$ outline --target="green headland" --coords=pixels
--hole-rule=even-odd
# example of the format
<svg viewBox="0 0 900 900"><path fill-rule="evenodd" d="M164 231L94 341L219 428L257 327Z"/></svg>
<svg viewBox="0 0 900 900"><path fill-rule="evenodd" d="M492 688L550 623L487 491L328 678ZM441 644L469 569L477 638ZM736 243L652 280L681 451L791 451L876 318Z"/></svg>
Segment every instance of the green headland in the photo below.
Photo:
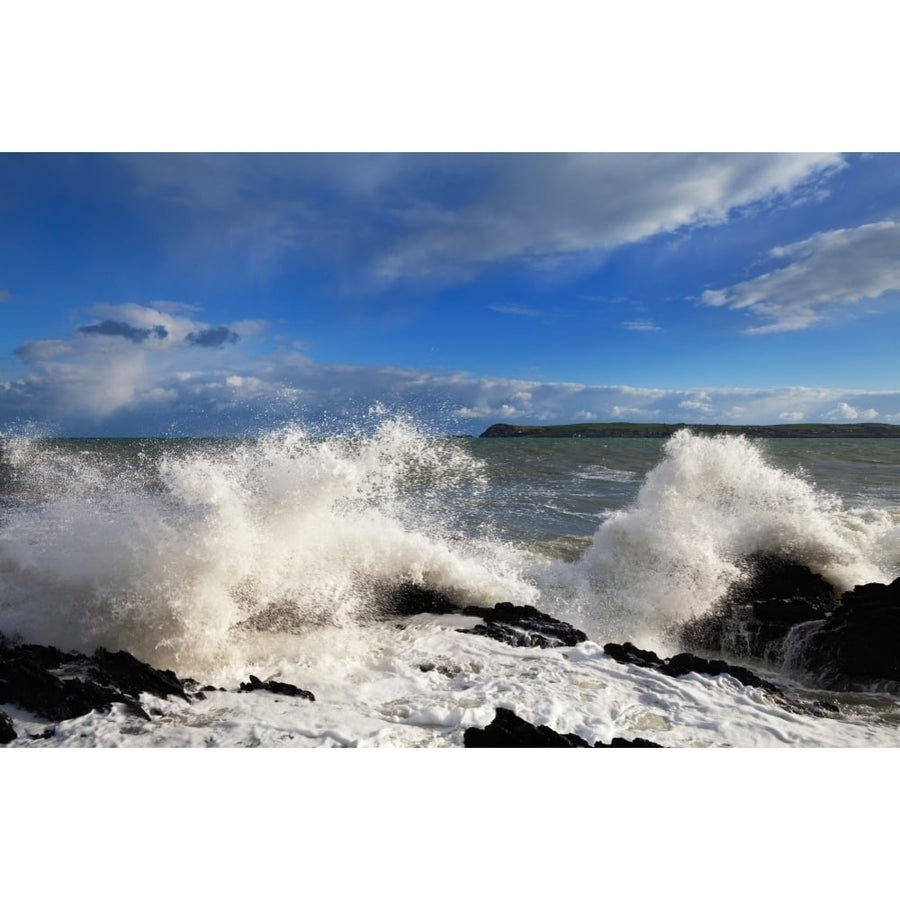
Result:
<svg viewBox="0 0 900 900"><path fill-rule="evenodd" d="M821 423L769 425L748 425L633 423L616 422L612 423L587 423L551 426L494 424L482 433L479 437L494 438L504 437L597 438L630 437L665 438L684 428L701 435L744 435L750 437L773 438L900 438L900 426L878 423L825 424Z"/></svg>

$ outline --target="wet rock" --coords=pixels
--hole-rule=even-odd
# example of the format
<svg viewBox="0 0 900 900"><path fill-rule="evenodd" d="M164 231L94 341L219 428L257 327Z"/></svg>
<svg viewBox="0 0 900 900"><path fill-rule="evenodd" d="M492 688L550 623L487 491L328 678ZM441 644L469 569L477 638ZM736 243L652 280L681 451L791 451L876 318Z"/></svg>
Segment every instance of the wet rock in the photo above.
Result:
<svg viewBox="0 0 900 900"><path fill-rule="evenodd" d="M691 673L714 676L727 674L747 686L761 688L778 697L783 697L783 692L775 685L761 678L745 667L730 664L722 660L705 659L689 653L678 654L668 659L662 659L654 652L639 649L630 643L620 644L611 643L604 645L604 651L619 663L628 663L655 670L672 677L677 677Z"/></svg>
<svg viewBox="0 0 900 900"><path fill-rule="evenodd" d="M409 616L422 613L443 614L451 614L459 611L460 607L448 594L430 588L410 583L405 583L393 589L382 601L382 611L387 615Z"/></svg>
<svg viewBox="0 0 900 900"><path fill-rule="evenodd" d="M315 698L311 692L300 688L292 684L275 681L269 681L263 682L257 677L251 674L248 683L240 683L239 692L248 692L258 690L265 690L276 694L280 694L288 696L297 696L314 702Z"/></svg>
<svg viewBox="0 0 900 900"><path fill-rule="evenodd" d="M510 710L497 707L493 721L483 728L469 728L465 730L463 738L465 748L587 748L592 747L587 741L575 734L561 734L544 725L536 726L519 717ZM597 748L624 747L661 747L657 744L643 739L613 738L609 745L599 741L592 746Z"/></svg>
<svg viewBox="0 0 900 900"><path fill-rule="evenodd" d="M67 654L55 648L35 645L11 645L4 641L0 643L0 703L8 703L47 719L60 720L78 717L94 710L108 711L113 703L123 703L134 713L145 718L149 718L137 702L114 688L91 680L91 658L78 654Z"/></svg>
<svg viewBox="0 0 900 900"><path fill-rule="evenodd" d="M18 737L11 719L6 713L0 711L0 744L6 745Z"/></svg>
<svg viewBox="0 0 900 900"><path fill-rule="evenodd" d="M500 602L493 609L471 606L462 610L464 615L481 617L484 621L470 629L458 629L461 633L482 635L518 647L530 647L547 648L563 646L573 646L588 639L585 633L528 605L517 606L507 602Z"/></svg>
<svg viewBox="0 0 900 900"><path fill-rule="evenodd" d="M562 735L545 726L536 726L522 719L510 710L502 708L497 708L492 722L482 729L469 728L464 731L464 746L468 748L480 748L487 747L502 748L525 747L550 747L554 748L589 747L587 741L575 734Z"/></svg>
<svg viewBox="0 0 900 900"><path fill-rule="evenodd" d="M743 565L747 572L745 579L732 587L711 612L686 624L681 631L681 641L689 649L713 651L778 661L782 658L784 641L791 629L799 624L824 618L836 608L838 602L831 585L804 565L770 555L757 554L747 558Z"/></svg>
<svg viewBox="0 0 900 900"><path fill-rule="evenodd" d="M854 687L859 683L885 681L900 682L900 577L889 585L875 583L859 586L844 594L837 609L823 622L804 626L801 640L796 641L796 661L826 683L836 686Z"/></svg>
<svg viewBox="0 0 900 900"><path fill-rule="evenodd" d="M98 680L113 684L121 691L137 699L141 693L148 693L161 698L173 696L188 700L181 680L170 670L158 670L140 661L126 651L111 652L99 647L93 657L98 664L96 668Z"/></svg>
<svg viewBox="0 0 900 900"><path fill-rule="evenodd" d="M891 682L900 684L900 578L889 585L875 583L858 586L837 599L830 585L802 565L769 556L756 556L747 561L751 574L745 582L733 588L712 613L688 623L681 632L682 642L690 649L716 650L734 655L764 659L809 675L823 685L850 690L865 689L874 683Z"/></svg>
<svg viewBox="0 0 900 900"><path fill-rule="evenodd" d="M716 659L707 659L688 653L678 654L668 659L662 659L652 651L642 650L627 642L623 644L612 643L604 645L604 651L616 661L652 669L670 677L678 677L691 673L714 677L725 673L746 686L764 690L772 702L791 713L810 715L817 717L829 717L839 712L837 707L825 701L791 698L773 683L762 678L748 668Z"/></svg>

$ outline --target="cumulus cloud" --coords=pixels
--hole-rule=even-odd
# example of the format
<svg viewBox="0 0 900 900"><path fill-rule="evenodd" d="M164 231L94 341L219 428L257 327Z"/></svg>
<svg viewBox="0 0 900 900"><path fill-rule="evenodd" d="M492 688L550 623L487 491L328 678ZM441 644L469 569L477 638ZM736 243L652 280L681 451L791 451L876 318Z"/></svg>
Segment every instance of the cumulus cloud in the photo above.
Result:
<svg viewBox="0 0 900 900"><path fill-rule="evenodd" d="M768 321L764 324L748 328L746 333L757 334L803 329L829 318L854 305L900 291L900 221L891 220L867 224L854 228L817 233L808 239L773 249L769 255L775 261L787 260L790 264L721 290L707 290L701 300L707 305L747 311Z"/></svg>
<svg viewBox="0 0 900 900"><path fill-rule="evenodd" d="M104 317L100 322L76 328L67 340L51 339L26 342L14 350L27 368L24 378L6 383L1 410L18 409L17 417L47 418L62 421L84 420L87 427L101 423L116 415L160 411L169 406L175 415L196 387L196 379L218 378L224 381L225 375L198 366L193 360L198 351L194 347L221 347L238 341L238 332L259 333L262 324L256 320L215 327L183 314L198 310L174 304L132 305L97 305L91 312ZM228 360L240 367L243 360Z"/></svg>
<svg viewBox="0 0 900 900"><path fill-rule="evenodd" d="M900 391L866 392L800 387L759 389L710 387L682 390L501 378L479 378L462 373L406 368L322 364L290 345L262 351L259 346L225 340L215 354L187 339L188 334L220 330L236 334L261 329L261 324L217 326L197 320L197 310L165 310L124 304L111 310L108 319L138 328L167 327L167 339L115 340L77 330L68 338L24 343L17 351L25 370L21 377L0 382L0 428L25 419L54 424L67 434L239 433L289 419L322 422L366 417L373 407L408 413L426 424L449 431L465 430L477 433L496 421L547 423L618 420L748 424L787 421L900 421Z"/></svg>
<svg viewBox="0 0 900 900"><path fill-rule="evenodd" d="M161 340L166 338L168 334L167 330L161 325L145 328L138 328L127 323L108 320L96 324L80 327L76 330L82 334L95 334L107 336L117 336L122 337L134 343L139 343L152 336Z"/></svg>
<svg viewBox="0 0 900 900"><path fill-rule="evenodd" d="M188 342L198 346L207 347L220 347L227 343L236 343L239 339L239 335L227 327L221 326L214 328L210 328L199 331L193 331L188 333L186 337Z"/></svg>
<svg viewBox="0 0 900 900"><path fill-rule="evenodd" d="M870 408L862 410L849 404L849 403L842 401L833 409L826 414L827 419L835 419L852 421L859 420L873 420L878 417L878 413L874 408Z"/></svg>

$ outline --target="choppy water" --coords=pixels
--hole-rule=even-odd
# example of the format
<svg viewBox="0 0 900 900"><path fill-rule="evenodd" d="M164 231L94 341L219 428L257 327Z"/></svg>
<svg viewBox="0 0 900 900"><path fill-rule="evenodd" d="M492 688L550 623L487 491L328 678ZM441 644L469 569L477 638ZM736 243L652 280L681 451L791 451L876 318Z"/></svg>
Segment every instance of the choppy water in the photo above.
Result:
<svg viewBox="0 0 900 900"><path fill-rule="evenodd" d="M297 745L459 746L465 726L486 724L500 704L533 721L595 740L639 736L678 746L896 746L898 707L893 696L837 698L845 712L834 718L788 717L756 692L724 677L672 679L614 664L602 651L603 642L629 640L664 654L676 649L672 629L711 606L741 573L739 562L753 552L776 552L807 565L842 590L869 581L890 581L900 573L900 441L786 440L763 442L679 434L671 439L479 439L430 437L405 420L385 420L373 433L327 438L295 427L245 440L44 440L6 436L0 454L0 631L73 650L126 649L150 663L202 680L234 685L252 671L313 689L318 701L287 710L262 695L221 694L204 704L160 701L161 718L138 726L116 712L58 729L56 743L98 745ZM591 640L575 648L539 651L518 649L457 632L462 617L415 617L403 631L376 617L379 596L408 580L446 591L469 604L530 603L585 629Z"/></svg>

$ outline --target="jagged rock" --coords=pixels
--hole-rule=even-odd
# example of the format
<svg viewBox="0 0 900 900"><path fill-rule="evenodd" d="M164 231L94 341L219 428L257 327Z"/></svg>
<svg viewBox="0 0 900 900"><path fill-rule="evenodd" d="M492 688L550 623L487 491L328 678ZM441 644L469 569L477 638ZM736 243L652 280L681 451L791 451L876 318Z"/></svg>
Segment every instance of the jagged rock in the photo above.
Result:
<svg viewBox="0 0 900 900"><path fill-rule="evenodd" d="M711 612L687 623L681 630L681 642L690 649L713 651L772 660L781 659L785 637L795 625L824 618L836 608L838 602L831 584L801 564L770 555L757 554L744 561L747 577L733 586Z"/></svg>
<svg viewBox="0 0 900 900"><path fill-rule="evenodd" d="M17 738L17 734L12 721L6 713L0 711L0 744L6 745Z"/></svg>
<svg viewBox="0 0 900 900"><path fill-rule="evenodd" d="M628 642L623 644L609 643L604 646L604 652L618 662L625 664L632 664L646 668L660 669L665 662L654 652L643 650Z"/></svg>
<svg viewBox="0 0 900 900"><path fill-rule="evenodd" d="M80 654L67 654L53 647L34 645L13 646L4 641L0 645L0 703L9 703L47 719L60 720L78 717L94 710L108 711L113 703L123 703L134 713L144 718L150 718L136 701L111 687L90 680L90 658Z"/></svg>
<svg viewBox="0 0 900 900"><path fill-rule="evenodd" d="M464 731L464 746L468 748L495 747L548 747L561 748L590 746L584 739L574 734L562 735L545 726L536 726L522 719L510 710L502 708L497 708L492 722L482 729L469 728Z"/></svg>
<svg viewBox="0 0 900 900"><path fill-rule="evenodd" d="M508 602L500 602L493 609L474 606L467 607L462 611L464 615L481 617L485 622L470 629L458 629L461 633L482 635L518 647L531 647L546 648L564 646L573 646L588 639L585 633L528 605L517 606Z"/></svg>
<svg viewBox="0 0 900 900"><path fill-rule="evenodd" d="M519 717L510 710L497 707L493 721L483 728L469 728L465 730L463 738L465 748L588 748L592 745L576 734L561 734L544 725L536 726ZM657 747L661 746L643 739L636 739L632 741L622 738L614 738L609 745L599 741L592 746L596 748L619 747Z"/></svg>
<svg viewBox="0 0 900 900"><path fill-rule="evenodd" d="M664 746L648 740L639 738L631 739L616 737L608 744L601 742L595 742L594 748L624 748L628 747L639 748L662 748Z"/></svg>
<svg viewBox="0 0 900 900"><path fill-rule="evenodd" d="M690 673L713 676L727 674L747 686L764 690L777 705L793 713L810 715L818 717L827 717L840 712L835 705L823 700L797 700L789 698L774 684L760 677L749 669L720 660L702 658L685 652L664 660L651 651L642 650L627 642L623 645L612 643L604 645L604 651L616 661L653 669L671 677L678 677Z"/></svg>
<svg viewBox="0 0 900 900"><path fill-rule="evenodd" d="M678 654L668 659L662 660L656 653L639 649L630 643L620 644L611 643L604 645L604 651L619 663L629 663L658 671L663 674L675 677L691 673L715 676L722 674L727 674L748 686L761 688L779 697L783 697L783 692L775 685L761 678L747 668L730 664L722 660L709 660L687 653Z"/></svg>
<svg viewBox="0 0 900 900"><path fill-rule="evenodd" d="M575 645L588 639L585 633L531 606L500 602L492 608L469 605L463 608L448 595L435 589L407 583L395 588L382 599L380 606L382 613L388 615L407 616L422 613L442 614L461 613L465 616L480 617L484 621L470 629L458 629L461 633L482 635L518 647L534 647L543 648Z"/></svg>
<svg viewBox="0 0 900 900"><path fill-rule="evenodd" d="M859 586L844 594L837 609L823 622L806 625L797 651L798 661L809 671L817 675L823 682L850 687L856 686L850 682L892 681L900 683L900 577L888 585L874 583Z"/></svg>
<svg viewBox="0 0 900 900"><path fill-rule="evenodd" d="M837 599L830 585L802 565L769 556L756 556L747 561L753 574L743 583L734 587L712 613L685 624L680 636L688 648L716 650L732 654L769 660L813 675L820 683L849 690L864 688L868 682L900 682L900 578L888 585L874 583L858 586Z"/></svg>
<svg viewBox="0 0 900 900"><path fill-rule="evenodd" d="M251 674L248 683L241 683L239 688L240 692L247 692L257 690L266 690L272 693L281 694L289 696L298 696L314 702L315 696L309 691L300 688L292 684L273 681L269 681L263 682L257 677Z"/></svg>
<svg viewBox="0 0 900 900"><path fill-rule="evenodd" d="M170 670L158 670L140 661L126 651L111 652L99 647L93 655L97 663L98 680L113 684L121 691L137 699L141 693L149 693L162 699L172 695L188 700L181 680Z"/></svg>
<svg viewBox="0 0 900 900"><path fill-rule="evenodd" d="M437 590L411 583L405 583L395 588L383 600L381 605L384 614L389 615L409 616L422 613L443 614L451 614L459 611L459 604L455 602L446 594Z"/></svg>

